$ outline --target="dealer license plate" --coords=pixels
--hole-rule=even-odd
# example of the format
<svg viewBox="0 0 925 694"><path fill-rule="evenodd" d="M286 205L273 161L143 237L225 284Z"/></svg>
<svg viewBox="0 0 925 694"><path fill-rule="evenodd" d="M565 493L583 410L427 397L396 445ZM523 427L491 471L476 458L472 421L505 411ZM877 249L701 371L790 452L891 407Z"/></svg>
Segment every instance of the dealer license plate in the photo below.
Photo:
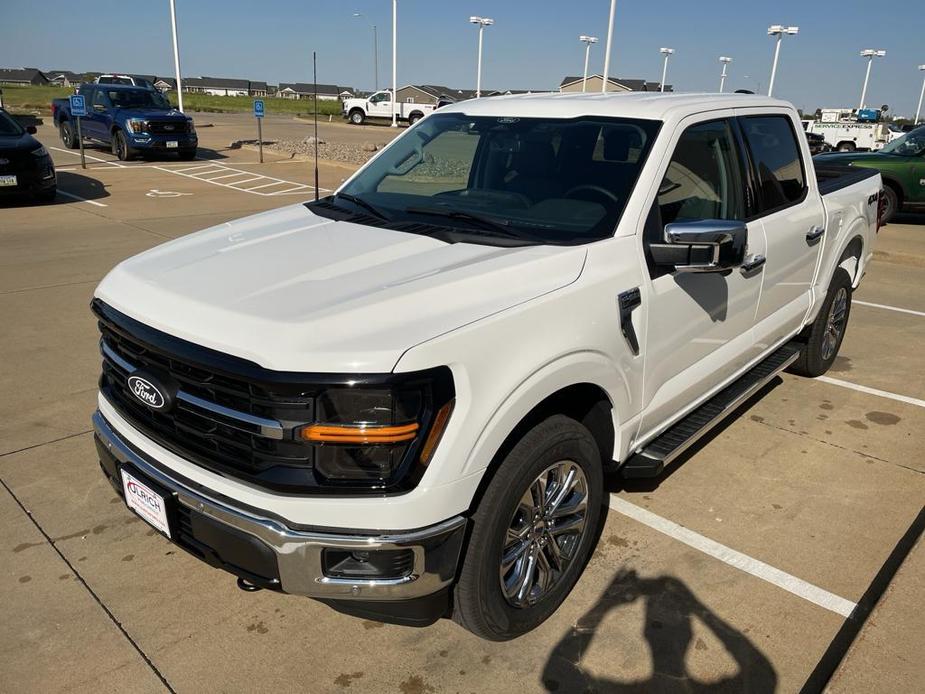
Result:
<svg viewBox="0 0 925 694"><path fill-rule="evenodd" d="M169 538L170 532L165 499L145 484L123 469L121 473L125 500L128 507L134 510L144 520L156 529L163 533Z"/></svg>
<svg viewBox="0 0 925 694"><path fill-rule="evenodd" d="M13 175L0 175L0 187L9 187L16 186L18 182L17 180L17 176Z"/></svg>

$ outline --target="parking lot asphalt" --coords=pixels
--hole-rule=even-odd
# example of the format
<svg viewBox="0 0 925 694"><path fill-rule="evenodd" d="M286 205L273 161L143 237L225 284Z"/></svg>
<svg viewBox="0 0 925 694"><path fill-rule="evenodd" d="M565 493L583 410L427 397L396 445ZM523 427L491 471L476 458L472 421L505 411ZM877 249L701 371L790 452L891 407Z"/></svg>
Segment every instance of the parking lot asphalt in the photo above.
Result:
<svg viewBox="0 0 925 694"><path fill-rule="evenodd" d="M921 609L925 548L914 540L925 492L925 220L906 214L881 231L876 256L856 297L840 358L825 379L807 380L784 374L651 484L611 482L610 510L598 548L573 594L545 625L512 643L482 642L448 621L418 630L349 618L310 600L267 592L242 593L229 575L208 567L168 543L125 509L99 472L90 426L99 368L96 325L87 308L93 289L108 269L127 256L197 229L312 197L312 165L269 155L261 166L254 151L227 149L229 140L247 137L253 119L225 116L200 131L204 160L118 163L108 152L90 148L86 171L45 124L38 135L58 164L61 195L53 205L0 205L0 377L4 396L0 403L0 672L11 691L276 691L428 693L534 691L811 691L832 674L830 691L914 691L925 678L925 614ZM321 163L320 186L331 190L350 173L345 166ZM369 137L334 122L323 137ZM306 136L310 126L281 118L277 128Z"/></svg>

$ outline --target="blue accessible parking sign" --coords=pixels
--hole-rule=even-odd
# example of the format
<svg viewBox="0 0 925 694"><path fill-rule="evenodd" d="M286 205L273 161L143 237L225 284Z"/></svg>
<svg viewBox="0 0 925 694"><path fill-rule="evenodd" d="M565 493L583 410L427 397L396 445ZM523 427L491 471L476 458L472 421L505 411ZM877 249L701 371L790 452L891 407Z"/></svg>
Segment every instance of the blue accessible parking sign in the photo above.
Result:
<svg viewBox="0 0 925 694"><path fill-rule="evenodd" d="M264 101L261 99L255 99L254 102L254 115L256 118L260 118L264 117L265 107Z"/></svg>
<svg viewBox="0 0 925 694"><path fill-rule="evenodd" d="M69 96L71 115L75 117L83 117L87 115L85 100L84 96L79 94L75 94Z"/></svg>

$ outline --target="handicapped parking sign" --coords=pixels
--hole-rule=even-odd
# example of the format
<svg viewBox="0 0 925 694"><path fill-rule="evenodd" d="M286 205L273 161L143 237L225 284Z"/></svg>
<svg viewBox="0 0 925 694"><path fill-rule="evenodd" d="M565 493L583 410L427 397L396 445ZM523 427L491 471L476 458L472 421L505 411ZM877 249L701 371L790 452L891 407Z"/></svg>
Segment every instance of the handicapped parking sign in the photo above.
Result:
<svg viewBox="0 0 925 694"><path fill-rule="evenodd" d="M265 111L265 102L261 99L255 99L253 107L254 109L254 116L257 118L263 118Z"/></svg>
<svg viewBox="0 0 925 694"><path fill-rule="evenodd" d="M83 117L87 115L85 97L79 94L75 94L69 96L71 115L75 117Z"/></svg>

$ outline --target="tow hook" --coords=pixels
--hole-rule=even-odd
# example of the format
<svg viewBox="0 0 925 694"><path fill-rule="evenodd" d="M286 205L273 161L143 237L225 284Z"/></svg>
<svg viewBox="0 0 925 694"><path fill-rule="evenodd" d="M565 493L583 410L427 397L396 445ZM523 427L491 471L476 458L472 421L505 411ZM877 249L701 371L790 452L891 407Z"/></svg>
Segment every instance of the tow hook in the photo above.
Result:
<svg viewBox="0 0 925 694"><path fill-rule="evenodd" d="M255 592L263 590L261 587L249 582L245 578L238 577L236 581L237 587L241 590L245 592Z"/></svg>

